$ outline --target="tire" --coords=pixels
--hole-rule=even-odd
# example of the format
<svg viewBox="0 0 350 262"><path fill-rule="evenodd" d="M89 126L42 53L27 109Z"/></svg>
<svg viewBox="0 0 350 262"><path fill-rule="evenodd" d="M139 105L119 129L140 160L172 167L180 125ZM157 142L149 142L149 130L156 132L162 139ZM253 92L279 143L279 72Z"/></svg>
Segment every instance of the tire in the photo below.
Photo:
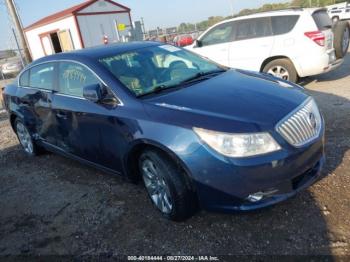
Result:
<svg viewBox="0 0 350 262"><path fill-rule="evenodd" d="M193 215L196 210L196 204L194 194L189 187L184 172L181 168L162 153L152 149L147 149L139 156L139 169L147 191L150 198L155 207L169 220L178 221L183 221Z"/></svg>
<svg viewBox="0 0 350 262"><path fill-rule="evenodd" d="M270 62L265 65L262 71L266 73L270 74L276 77L296 83L298 79L298 75L296 70L292 62L288 59L277 59Z"/></svg>
<svg viewBox="0 0 350 262"><path fill-rule="evenodd" d="M29 131L22 121L18 119L16 119L14 123L15 131L16 129L16 134L21 145L23 149L26 154L33 157L34 156L38 155L41 151L39 147L35 144Z"/></svg>
<svg viewBox="0 0 350 262"><path fill-rule="evenodd" d="M350 32L350 27L347 21L340 21L334 25L333 34L334 32L334 44L335 52L337 59L341 59L342 58L347 54L349 46Z"/></svg>

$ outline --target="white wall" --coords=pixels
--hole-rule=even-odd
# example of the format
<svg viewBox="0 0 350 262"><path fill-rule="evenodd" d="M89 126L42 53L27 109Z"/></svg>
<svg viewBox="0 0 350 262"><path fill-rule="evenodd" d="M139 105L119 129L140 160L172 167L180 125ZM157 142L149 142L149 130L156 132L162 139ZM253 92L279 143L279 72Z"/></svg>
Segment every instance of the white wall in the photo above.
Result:
<svg viewBox="0 0 350 262"><path fill-rule="evenodd" d="M34 60L39 58L45 56L45 55L40 39L39 35L50 31L57 30L64 30L69 29L70 31L73 43L74 49L81 49L82 47L80 41L78 30L76 26L74 17L72 16L55 22L36 28L30 30L25 32L28 42L29 47Z"/></svg>
<svg viewBox="0 0 350 262"><path fill-rule="evenodd" d="M124 24L130 26L124 31L120 31L119 34L120 37L128 35L129 30L131 29L130 19L128 13L117 13L113 14L109 14L89 15L78 15L77 17L84 44L85 47L89 47L103 44L103 34L107 35L110 43L119 41L119 40L115 23L116 20L118 24Z"/></svg>

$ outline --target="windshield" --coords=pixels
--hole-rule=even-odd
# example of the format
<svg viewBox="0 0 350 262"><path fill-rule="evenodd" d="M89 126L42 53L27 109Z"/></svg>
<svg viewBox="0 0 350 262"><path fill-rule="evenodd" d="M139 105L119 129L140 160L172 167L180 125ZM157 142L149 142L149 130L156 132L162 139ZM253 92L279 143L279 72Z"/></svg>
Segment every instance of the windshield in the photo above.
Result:
<svg viewBox="0 0 350 262"><path fill-rule="evenodd" d="M130 52L108 57L100 58L99 61L118 79L130 90L138 97L170 89L195 80L200 79L204 80L203 76L220 72L224 70L213 62L207 60L188 51L169 45L163 45L161 46L149 47L136 50Z"/></svg>

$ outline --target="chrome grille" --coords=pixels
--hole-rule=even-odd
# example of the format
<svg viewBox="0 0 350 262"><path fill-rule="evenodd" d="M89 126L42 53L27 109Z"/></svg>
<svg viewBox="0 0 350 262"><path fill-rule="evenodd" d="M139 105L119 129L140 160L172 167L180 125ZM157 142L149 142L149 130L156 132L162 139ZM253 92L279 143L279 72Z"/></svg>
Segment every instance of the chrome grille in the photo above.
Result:
<svg viewBox="0 0 350 262"><path fill-rule="evenodd" d="M277 131L292 145L298 147L302 146L312 141L318 137L321 131L322 119L320 113L316 104L313 99L310 98L304 103L299 107L280 122L277 126Z"/></svg>

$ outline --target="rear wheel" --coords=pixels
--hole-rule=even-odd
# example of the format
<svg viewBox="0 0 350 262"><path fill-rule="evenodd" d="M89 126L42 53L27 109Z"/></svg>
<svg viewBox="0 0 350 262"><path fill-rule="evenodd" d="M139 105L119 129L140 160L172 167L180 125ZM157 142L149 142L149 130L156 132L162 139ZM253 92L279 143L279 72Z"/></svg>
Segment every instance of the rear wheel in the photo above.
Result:
<svg viewBox="0 0 350 262"><path fill-rule="evenodd" d="M157 209L167 218L176 221L182 221L189 217L195 212L194 197L187 185L185 175L180 167L162 154L155 150L148 149L142 153L139 159L139 168L147 191L150 198Z"/></svg>
<svg viewBox="0 0 350 262"><path fill-rule="evenodd" d="M21 145L24 150L28 155L33 156L37 155L37 149L33 141L29 131L22 121L16 119L15 123L16 133L18 138Z"/></svg>
<svg viewBox="0 0 350 262"><path fill-rule="evenodd" d="M267 73L279 78L292 82L297 82L298 78L298 76L295 68L291 61L287 59L276 59L266 64L264 68L263 67L263 72Z"/></svg>
<svg viewBox="0 0 350 262"><path fill-rule="evenodd" d="M336 23L333 30L334 34L334 45L336 56L338 59L342 58L347 54L349 46L350 34L350 27L347 21L341 21L337 23Z"/></svg>

